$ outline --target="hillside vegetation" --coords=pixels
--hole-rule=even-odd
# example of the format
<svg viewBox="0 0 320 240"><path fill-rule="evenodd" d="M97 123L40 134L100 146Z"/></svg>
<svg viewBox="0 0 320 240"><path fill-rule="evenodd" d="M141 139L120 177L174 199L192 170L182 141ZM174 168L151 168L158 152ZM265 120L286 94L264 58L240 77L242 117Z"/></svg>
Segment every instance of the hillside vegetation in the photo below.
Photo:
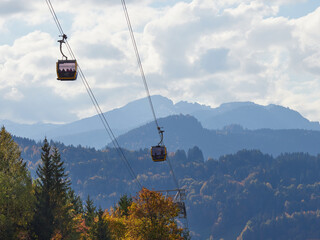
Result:
<svg viewBox="0 0 320 240"><path fill-rule="evenodd" d="M102 210L100 206L98 211L88 194L85 205L70 186L71 182L66 171L58 148L49 144L46 138L41 148L41 157L40 164L37 164L36 179L32 180L24 160L21 159L21 151L18 145L13 140L11 135L2 127L0 131L0 239L9 240L13 239L24 240L28 239L43 240L116 240L124 239L131 240L135 239L146 240L152 239L181 240L189 240L189 232L178 225L176 218L179 213L179 208L171 198L167 198L161 193L141 187L140 192L133 197L123 195L112 208Z"/></svg>
<svg viewBox="0 0 320 240"><path fill-rule="evenodd" d="M222 156L218 159L211 159L204 161L203 155L199 147L193 147L186 152L181 150L168 154L180 186L187 190L187 197L186 204L190 228L193 233L193 239L221 239L259 239L261 235L267 237L262 239L303 239L320 237L319 225L320 221L320 156L313 156L303 153L282 154L277 157L273 157L256 150L241 150L235 154ZM135 195L139 190L125 166L114 149L108 148L102 152L87 148L68 146L56 143L73 184L72 188L83 197L89 195L93 198L96 205L105 208L112 206L116 203L122 194ZM136 151L123 150L143 186L152 189L158 190L175 188L167 163L153 163L150 158L148 149ZM39 159L39 148L41 144L25 139L15 138L22 150L22 155L31 170L35 168Z"/></svg>

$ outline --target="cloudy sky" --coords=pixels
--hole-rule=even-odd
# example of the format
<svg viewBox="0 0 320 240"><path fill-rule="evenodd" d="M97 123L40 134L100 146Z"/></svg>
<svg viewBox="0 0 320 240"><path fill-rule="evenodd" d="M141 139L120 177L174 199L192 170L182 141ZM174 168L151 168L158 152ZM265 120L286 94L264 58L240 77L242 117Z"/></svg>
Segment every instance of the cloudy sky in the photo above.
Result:
<svg viewBox="0 0 320 240"><path fill-rule="evenodd" d="M216 107L225 102L242 101L251 101L262 105L277 104L299 111L302 115L313 121L320 121L320 0L127 0L127 5L151 94L160 94L171 99L175 102L182 101L196 102ZM96 114L94 108L80 79L74 82L61 82L56 80L55 63L61 57L58 44L59 34L45 0L26 1L22 0L0 0L0 118L23 123L45 122L60 123L73 121ZM122 106L131 101L146 96L132 46L120 0L51 0L65 33L81 67L104 112Z"/></svg>

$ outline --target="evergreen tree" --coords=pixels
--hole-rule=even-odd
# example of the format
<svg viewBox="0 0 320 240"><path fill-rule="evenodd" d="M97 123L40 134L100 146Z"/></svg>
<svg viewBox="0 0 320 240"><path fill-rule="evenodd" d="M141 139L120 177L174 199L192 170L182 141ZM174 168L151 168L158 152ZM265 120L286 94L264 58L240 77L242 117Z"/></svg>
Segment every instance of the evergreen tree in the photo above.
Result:
<svg viewBox="0 0 320 240"><path fill-rule="evenodd" d="M71 184L68 178L68 174L65 173L65 169L63 165L65 163L61 159L61 155L56 147L53 147L53 152L51 156L52 160L53 168L53 172L54 184L52 194L52 202L54 213L54 224L55 232L59 233L65 237L69 235L72 231L73 226L72 225L72 220L73 214L71 213L72 205L68 198L68 193Z"/></svg>
<svg viewBox="0 0 320 240"><path fill-rule="evenodd" d="M73 216L75 215L72 210L73 206L72 201L69 197L70 186L70 182L64 168L59 151L56 147L53 148L51 154L51 149L47 140L45 138L41 153L42 165L38 166L37 173L38 179L35 193L37 202L36 203L35 214L33 224L34 237L36 237L40 240L44 239L49 239L53 236L61 236L65 239L75 235L75 229L73 221Z"/></svg>
<svg viewBox="0 0 320 240"><path fill-rule="evenodd" d="M85 205L85 223L87 227L91 227L94 223L94 219L96 215L96 206L95 208L92 198L91 200L89 194L88 196Z"/></svg>
<svg viewBox="0 0 320 240"><path fill-rule="evenodd" d="M108 228L108 224L106 220L102 218L104 213L102 209L100 207L97 214L98 216L98 217L97 221L94 226L94 235L93 233L94 238L92 239L101 240L111 240L111 236L110 232Z"/></svg>
<svg viewBox="0 0 320 240"><path fill-rule="evenodd" d="M80 197L75 194L74 190L70 188L68 192L68 198L72 206L72 210L73 209L75 214L83 214L84 212L82 201Z"/></svg>
<svg viewBox="0 0 320 240"><path fill-rule="evenodd" d="M71 183L69 179L68 178L68 174L65 173L64 163L61 159L60 153L56 147L54 147L53 150L52 158L52 162L54 170L54 184L55 182L54 188L54 192L55 196L56 204L60 204L56 201L60 200L62 201L67 199L67 192L69 191Z"/></svg>
<svg viewBox="0 0 320 240"><path fill-rule="evenodd" d="M53 234L54 230L54 208L52 200L53 190L55 185L54 178L54 165L51 158L50 153L50 147L46 138L42 147L42 151L41 156L42 164L38 166L37 173L38 178L37 183L35 194L36 198L36 202L35 213L33 223L33 230L35 237L41 240L45 240L50 239Z"/></svg>
<svg viewBox="0 0 320 240"><path fill-rule="evenodd" d="M129 208L131 205L133 200L132 199L132 198L127 196L127 194L123 195L120 199L118 203L118 207L120 211L122 217L123 216L128 216Z"/></svg>
<svg viewBox="0 0 320 240"><path fill-rule="evenodd" d="M88 196L85 205L85 216L84 214L85 225L87 228L87 233L89 237L89 239L94 239L94 237L96 233L95 218L97 214L96 210L96 206L95 208L92 198L91 200L88 194Z"/></svg>
<svg viewBox="0 0 320 240"><path fill-rule="evenodd" d="M20 156L20 151L18 145L13 140L11 135L2 126L0 133L0 229L1 239L15 239L19 236L27 236L27 228L32 218L33 211L32 211L34 200L32 193L32 180L24 162L22 160Z"/></svg>

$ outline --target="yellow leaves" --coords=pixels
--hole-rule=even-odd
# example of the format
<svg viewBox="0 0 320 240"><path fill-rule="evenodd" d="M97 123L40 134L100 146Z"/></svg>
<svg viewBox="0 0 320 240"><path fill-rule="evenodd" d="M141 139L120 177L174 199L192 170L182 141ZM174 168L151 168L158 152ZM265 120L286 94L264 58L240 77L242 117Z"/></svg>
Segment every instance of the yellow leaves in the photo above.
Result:
<svg viewBox="0 0 320 240"><path fill-rule="evenodd" d="M32 184L30 175L25 165L20 158L20 151L18 145L13 140L10 134L2 127L0 134L0 232L5 231L10 232L9 235L3 236L3 238L10 239L20 234L24 235L25 231L33 216L33 210L34 197L32 194ZM6 230L10 228L10 231Z"/></svg>
<svg viewBox="0 0 320 240"><path fill-rule="evenodd" d="M127 226L126 239L184 239L181 237L182 229L178 227L174 219L178 214L179 210L176 204L172 200L171 198L166 198L160 193L143 188L139 193L137 197L135 197L133 202L129 208L129 215L126 220L127 220Z"/></svg>
<svg viewBox="0 0 320 240"><path fill-rule="evenodd" d="M104 219L108 222L110 231L111 231L112 238L116 240L125 239L126 227L126 219L125 217L121 217L121 215L117 209L115 210L111 209L111 213L110 213L107 211L105 211Z"/></svg>
<svg viewBox="0 0 320 240"><path fill-rule="evenodd" d="M133 200L128 207L128 214L123 214L123 210L118 207L105 211L102 216L102 220L107 223L111 238L117 240L147 240L151 239L158 240L176 240L183 239L182 234L183 229L178 227L175 218L178 214L179 210L176 204L169 198L164 197L162 194L157 192L148 190L143 188ZM93 228L98 222L98 218L95 217L93 225L89 227L86 226L84 218L82 214L74 214L72 221L75 223L77 231L80 235L79 239L91 240L95 238L91 233ZM61 237L58 231L51 240L60 240Z"/></svg>
<svg viewBox="0 0 320 240"><path fill-rule="evenodd" d="M74 216L73 220L76 224L78 233L79 232L86 233L88 231L88 227L85 224L85 220L83 218L82 214L78 214Z"/></svg>
<svg viewBox="0 0 320 240"><path fill-rule="evenodd" d="M111 235L112 239L119 240L143 240L156 239L162 240L164 239L171 240L184 239L181 237L183 229L177 226L174 218L177 217L179 210L176 204L172 200L171 198L166 198L160 193L143 188L134 199L128 208L128 214L123 214L123 208L121 211L119 207L114 209L106 210L103 215L103 220L107 222Z"/></svg>

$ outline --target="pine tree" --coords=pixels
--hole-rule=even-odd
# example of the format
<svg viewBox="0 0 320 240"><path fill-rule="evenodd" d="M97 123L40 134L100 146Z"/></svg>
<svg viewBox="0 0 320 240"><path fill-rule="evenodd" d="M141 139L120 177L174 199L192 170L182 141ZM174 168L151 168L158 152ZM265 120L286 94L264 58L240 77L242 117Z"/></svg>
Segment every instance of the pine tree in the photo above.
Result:
<svg viewBox="0 0 320 240"><path fill-rule="evenodd" d="M123 216L128 216L129 207L131 206L132 202L133 201L131 197L127 197L129 196L126 194L124 195L120 198L120 199L118 203L118 207L120 211L122 217Z"/></svg>
<svg viewBox="0 0 320 240"><path fill-rule="evenodd" d="M54 209L52 200L53 190L55 185L54 178L54 166L50 154L50 147L46 138L42 147L42 151L41 155L42 165L39 166L36 173L38 177L36 189L35 193L36 199L36 205L34 218L33 223L33 231L36 237L40 240L45 240L50 239L53 234L54 230Z"/></svg>
<svg viewBox="0 0 320 240"><path fill-rule="evenodd" d="M107 222L103 219L103 215L104 213L101 208L100 208L98 212L98 218L97 225L96 238L100 240L110 240L111 238L110 231L109 231Z"/></svg>
<svg viewBox="0 0 320 240"><path fill-rule="evenodd" d="M32 218L33 211L32 211L34 200L32 193L32 182L30 174L26 167L26 165L20 157L20 151L18 146L14 141L9 133L2 126L0 133L0 227L1 239L16 239L18 235L27 235L27 228Z"/></svg>
<svg viewBox="0 0 320 240"><path fill-rule="evenodd" d="M67 198L67 192L69 191L71 183L69 179L68 178L68 174L65 173L64 163L65 162L61 161L61 156L57 148L55 146L53 149L52 160L54 175L54 192L56 196L55 199L58 200L66 200Z"/></svg>
<svg viewBox="0 0 320 240"><path fill-rule="evenodd" d="M87 228L87 233L89 237L89 239L94 239L95 233L96 233L95 224L95 219L97 215L96 208L94 205L93 201L94 200L90 199L89 194L85 203L85 216L84 214L85 225Z"/></svg>
<svg viewBox="0 0 320 240"><path fill-rule="evenodd" d="M63 165L59 151L56 147L52 147L52 153L47 139L45 139L41 155L42 165L38 166L37 173L38 179L35 193L36 197L36 205L33 226L34 237L40 240L44 239L49 239L53 236L62 236L65 240L70 236L74 236L75 230L73 219L74 214L72 210L73 206L68 192L70 191L70 181Z"/></svg>
<svg viewBox="0 0 320 240"><path fill-rule="evenodd" d="M104 218L103 220L103 215L104 213L102 209L100 207L97 214L98 216L98 217L97 221L94 226L94 235L93 233L94 238L92 239L101 240L111 240L111 235L109 230L107 221Z"/></svg>
<svg viewBox="0 0 320 240"><path fill-rule="evenodd" d="M69 235L72 231L73 226L72 225L72 216L71 212L72 206L68 198L68 192L70 189L71 182L68 178L68 174L65 173L64 163L61 159L61 155L56 147L53 147L53 152L51 156L53 167L53 174L54 184L52 192L51 198L54 214L54 226L55 232L59 233L65 237Z"/></svg>
<svg viewBox="0 0 320 240"><path fill-rule="evenodd" d="M95 216L96 216L96 206L95 208L92 198L91 200L89 195L88 195L85 206L85 223L87 227L91 227L93 225Z"/></svg>
<svg viewBox="0 0 320 240"><path fill-rule="evenodd" d="M82 201L80 197L75 194L74 190L70 188L68 192L68 198L71 204L75 214L83 214L84 212Z"/></svg>

